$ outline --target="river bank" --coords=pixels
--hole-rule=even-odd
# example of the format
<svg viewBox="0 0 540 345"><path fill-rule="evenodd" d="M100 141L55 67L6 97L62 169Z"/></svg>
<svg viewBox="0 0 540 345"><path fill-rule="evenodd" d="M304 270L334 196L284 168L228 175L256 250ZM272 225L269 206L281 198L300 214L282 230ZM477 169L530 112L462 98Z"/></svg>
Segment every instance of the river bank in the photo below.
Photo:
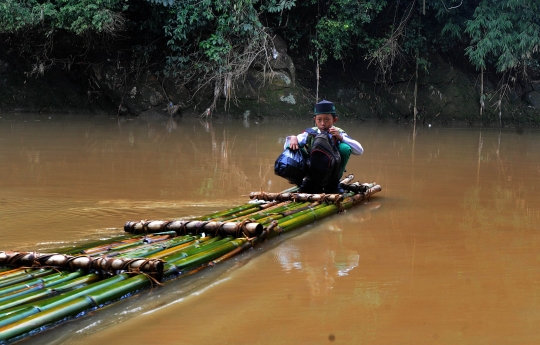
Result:
<svg viewBox="0 0 540 345"><path fill-rule="evenodd" d="M257 120L272 118L291 119L310 116L317 88L313 65L306 57L288 56L284 49L282 61L274 63L274 70L269 72L250 70L241 85L234 86L232 101L221 100L215 109L209 109L212 102L212 90L192 90L172 78L158 77L149 69L129 71L129 62L112 61L92 66L85 75L53 67L40 76L31 76L5 55L0 61L0 113L84 114L88 113L114 115L124 117L159 118L180 117L227 117ZM375 83L378 77L377 72L360 63L327 63L320 71L319 98L335 101L340 117L356 121L410 123L414 121L414 104L418 109L416 119L418 124L436 124L446 125L454 122L487 126L540 127L540 83L515 84L502 99L492 98L498 86L488 78L484 81L484 110L480 112L480 97L479 74L451 63L440 56L431 56L429 73L420 72L418 76L417 95L415 103L415 73L405 67L396 71L385 84Z"/></svg>

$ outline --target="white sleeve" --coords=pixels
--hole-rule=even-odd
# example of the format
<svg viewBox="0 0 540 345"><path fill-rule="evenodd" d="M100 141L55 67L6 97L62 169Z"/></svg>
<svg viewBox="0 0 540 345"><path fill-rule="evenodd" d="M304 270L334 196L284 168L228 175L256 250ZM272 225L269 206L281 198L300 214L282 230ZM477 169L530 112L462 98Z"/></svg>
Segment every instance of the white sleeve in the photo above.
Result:
<svg viewBox="0 0 540 345"><path fill-rule="evenodd" d="M351 148L352 150L352 154L356 155L360 155L363 154L363 148L359 142L349 137L346 133L342 133L343 141L344 142L348 144Z"/></svg>
<svg viewBox="0 0 540 345"><path fill-rule="evenodd" d="M307 131L302 133L297 135L297 139L300 147L303 147L306 143L308 135ZM290 136L287 136L285 141L284 148L285 149L289 147Z"/></svg>

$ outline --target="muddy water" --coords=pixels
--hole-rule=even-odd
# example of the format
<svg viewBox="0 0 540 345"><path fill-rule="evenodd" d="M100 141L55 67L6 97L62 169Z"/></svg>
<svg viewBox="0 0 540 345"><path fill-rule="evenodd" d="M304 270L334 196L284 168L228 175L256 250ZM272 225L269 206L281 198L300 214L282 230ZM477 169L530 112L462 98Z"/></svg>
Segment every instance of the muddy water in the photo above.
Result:
<svg viewBox="0 0 540 345"><path fill-rule="evenodd" d="M21 341L26 344L296 344L540 344L540 158L540 131L526 130L428 126L416 128L391 125L355 124L342 119L341 126L364 145L365 155L352 158L347 170L363 182L377 181L383 188L370 202L273 240L219 266L166 284ZM280 191L290 186L273 174L273 161L281 151L284 135L299 132L310 123L285 121L203 121L193 120L162 121L122 120L104 117L12 116L3 114L0 119L0 249L47 250L86 240L105 238L118 234L126 220L163 219L200 215L243 203L251 190Z"/></svg>

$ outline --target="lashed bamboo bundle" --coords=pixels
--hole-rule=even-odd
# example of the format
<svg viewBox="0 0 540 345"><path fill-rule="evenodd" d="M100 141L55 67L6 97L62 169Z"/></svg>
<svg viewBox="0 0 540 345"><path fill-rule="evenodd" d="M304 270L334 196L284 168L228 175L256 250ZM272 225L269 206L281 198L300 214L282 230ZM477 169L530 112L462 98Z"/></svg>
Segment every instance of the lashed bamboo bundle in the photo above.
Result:
<svg viewBox="0 0 540 345"><path fill-rule="evenodd" d="M128 221L124 226L124 231L132 233L147 233L170 230L174 230L180 235L185 235L189 233L198 233L202 232L211 233L215 235L234 235L238 236L244 234L251 236L258 236L262 233L263 229L259 223L248 221L240 223L234 222L221 222L192 220L152 220L148 221L137 221L139 222Z"/></svg>
<svg viewBox="0 0 540 345"><path fill-rule="evenodd" d="M295 201L310 201L333 202L338 202L343 198L341 194L319 194L297 193L273 193L257 192L253 192L248 196L252 199L265 200L274 200L285 201L290 200Z"/></svg>
<svg viewBox="0 0 540 345"><path fill-rule="evenodd" d="M265 230L264 236L272 237L311 223L317 220L342 211L349 208L358 203L368 198L374 194L381 191L381 187L374 183L369 185L365 193L351 195L346 198L339 204L321 204L311 209L305 210L294 215L271 222L276 226L269 230L268 229L271 224L264 224Z"/></svg>
<svg viewBox="0 0 540 345"><path fill-rule="evenodd" d="M127 222L124 229L131 234L113 238L103 243L94 243L46 254L30 252L0 252L0 271L0 342L10 340L50 324L93 308L97 308L148 287L164 279L188 273L192 273L204 268L213 266L253 246L261 240L275 236L347 209L381 190L378 184L351 183L353 175L341 182L348 193L331 195L311 195L297 192L294 187L281 193L251 193L250 197L254 200L248 204L189 220Z"/></svg>
<svg viewBox="0 0 540 345"><path fill-rule="evenodd" d="M72 270L80 269L109 272L116 271L139 272L148 273L154 275L160 280L163 273L163 263L160 259L133 258L135 259L125 258L90 257L88 256L75 256L63 254L58 254L27 252L0 251L0 265L7 265L17 267L23 266L38 267L42 266L47 267L68 268Z"/></svg>

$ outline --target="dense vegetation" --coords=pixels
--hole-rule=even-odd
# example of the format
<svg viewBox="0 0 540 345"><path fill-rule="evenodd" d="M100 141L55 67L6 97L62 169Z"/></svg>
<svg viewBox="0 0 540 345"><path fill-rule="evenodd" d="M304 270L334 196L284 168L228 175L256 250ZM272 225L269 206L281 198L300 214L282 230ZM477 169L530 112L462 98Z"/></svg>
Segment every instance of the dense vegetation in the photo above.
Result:
<svg viewBox="0 0 540 345"><path fill-rule="evenodd" d="M228 95L228 90L250 67L267 68L269 59L274 52L272 36L278 35L286 41L292 54L307 56L317 68L334 59L344 64L363 60L378 72L378 82L389 82L395 67L405 62L429 72L429 54L436 52L467 63L482 73L489 71L500 80L499 98L504 94L504 90L515 81L536 78L539 73L540 21L540 0L425 0L413 1L364 0L152 0L5 0L0 5L0 58L12 57L28 74L42 74L53 65L84 72L88 66L108 60L128 61L131 65L150 67L157 75L173 75L196 87L211 86L216 96Z"/></svg>

